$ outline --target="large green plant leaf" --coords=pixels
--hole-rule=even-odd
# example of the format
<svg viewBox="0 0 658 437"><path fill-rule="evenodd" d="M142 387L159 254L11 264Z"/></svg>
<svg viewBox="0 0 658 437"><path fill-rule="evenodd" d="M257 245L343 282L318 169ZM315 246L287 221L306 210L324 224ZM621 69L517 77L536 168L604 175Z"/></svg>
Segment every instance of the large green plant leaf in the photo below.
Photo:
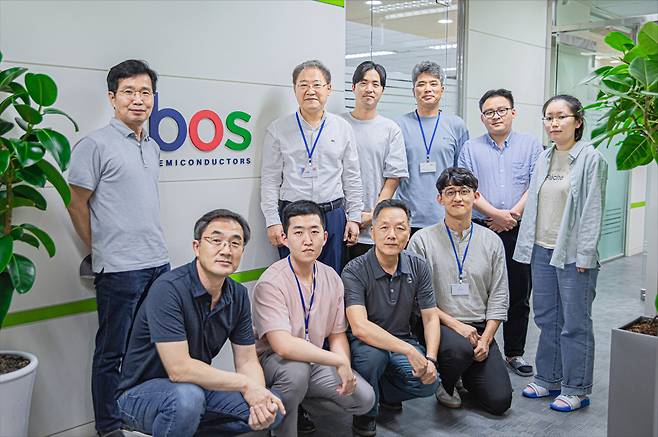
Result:
<svg viewBox="0 0 658 437"><path fill-rule="evenodd" d="M17 292L22 294L28 292L33 286L36 276L36 269L34 263L26 257L19 254L14 254L8 264L8 270L11 280L11 281Z"/></svg>
<svg viewBox="0 0 658 437"><path fill-rule="evenodd" d="M12 201L12 208L27 207L35 207L35 204L33 200L19 196L13 196ZM7 208L7 191L3 189L0 193L0 211L5 211Z"/></svg>
<svg viewBox="0 0 658 437"><path fill-rule="evenodd" d="M44 114L53 114L65 116L73 124L75 132L79 132L79 127L75 120L70 116L66 113L58 109L54 108L45 108L43 111Z"/></svg>
<svg viewBox="0 0 658 437"><path fill-rule="evenodd" d="M46 160L41 160L36 164L45 175L48 181L53 185L60 195L65 205L68 206L70 202L71 195L69 186L64 178L57 168L56 168Z"/></svg>
<svg viewBox="0 0 658 437"><path fill-rule="evenodd" d="M13 238L9 235L3 235L0 239L0 272L4 271L8 264L10 260L13 253Z"/></svg>
<svg viewBox="0 0 658 437"><path fill-rule="evenodd" d="M605 43L612 48L620 51L624 52L631 48L635 45L632 39L629 38L626 34L616 31L608 33L604 39Z"/></svg>
<svg viewBox="0 0 658 437"><path fill-rule="evenodd" d="M25 76L25 84L29 94L38 105L45 106L51 106L56 101L57 95L57 87L52 78L45 74L41 74L27 73Z"/></svg>
<svg viewBox="0 0 658 437"><path fill-rule="evenodd" d="M24 86L17 82L13 82L8 85L12 91L14 98L14 100L18 99L22 100L25 104L30 105L30 99L29 94Z"/></svg>
<svg viewBox="0 0 658 437"><path fill-rule="evenodd" d="M613 67L611 66L602 66L588 74L579 84L580 85L586 84L587 83L593 80L593 79L605 76L607 72L613 69Z"/></svg>
<svg viewBox="0 0 658 437"><path fill-rule="evenodd" d="M11 235L14 241L21 241L26 243L38 249L40 247L40 243L38 239L32 235L26 232L22 228L14 227L11 232Z"/></svg>
<svg viewBox="0 0 658 437"><path fill-rule="evenodd" d="M18 160L23 167L28 167L42 160L45 154L45 149L39 144L26 141L17 140L12 138L9 142L13 145Z"/></svg>
<svg viewBox="0 0 658 437"><path fill-rule="evenodd" d="M52 155L62 171L65 171L68 167L71 153L69 141L60 133L51 129L41 129L36 131L37 138L40 142Z"/></svg>
<svg viewBox="0 0 658 437"><path fill-rule="evenodd" d="M14 124L10 122L0 118L0 135L3 135L13 129L14 125Z"/></svg>
<svg viewBox="0 0 658 437"><path fill-rule="evenodd" d="M11 92L11 88L9 88L9 84L29 69L22 67L14 67L0 72L0 92Z"/></svg>
<svg viewBox="0 0 658 437"><path fill-rule="evenodd" d="M41 193L32 187L28 185L17 185L13 187L13 192L15 196L19 196L23 198L28 199L34 202L35 207L41 210L46 210L47 206L47 202Z"/></svg>
<svg viewBox="0 0 658 437"><path fill-rule="evenodd" d="M644 24L641 28L638 35L638 44L647 54L652 55L658 54L658 24L650 21Z"/></svg>
<svg viewBox="0 0 658 437"><path fill-rule="evenodd" d="M24 131L27 132L29 129L29 124L25 121L19 117L15 117L14 120L19 127Z"/></svg>
<svg viewBox="0 0 658 437"><path fill-rule="evenodd" d="M621 144L620 150L618 151L616 159L617 167L620 170L627 170L650 163L653 160L653 156L650 145L646 137L636 134L627 136Z"/></svg>
<svg viewBox="0 0 658 437"><path fill-rule="evenodd" d="M56 252L56 247L54 242L50 236L46 232L34 225L27 223L25 223L18 226L23 229L30 232L39 239L44 246L50 257L54 256Z"/></svg>
<svg viewBox="0 0 658 437"><path fill-rule="evenodd" d="M639 46L639 45L634 47L630 50L624 55L623 60L624 62L628 63L632 62L632 60L638 57L646 56L647 54L643 48L643 47Z"/></svg>
<svg viewBox="0 0 658 437"><path fill-rule="evenodd" d="M0 173L4 173L7 169L9 167L10 159L10 152L7 150L0 150Z"/></svg>
<svg viewBox="0 0 658 437"><path fill-rule="evenodd" d="M3 271L0 275L0 327L2 326L11 304L13 293L14 288L12 284L8 273Z"/></svg>
<svg viewBox="0 0 658 437"><path fill-rule="evenodd" d="M630 63L629 70L630 75L644 85L649 87L658 81L658 63L654 62L650 62L643 57L636 58Z"/></svg>
<svg viewBox="0 0 658 437"><path fill-rule="evenodd" d="M22 180L36 186L43 187L45 186L47 179L45 172L36 164L29 167L17 170L16 173ZM40 163L48 161L41 160Z"/></svg>
<svg viewBox="0 0 658 437"><path fill-rule="evenodd" d="M14 104L14 107L22 119L28 123L35 125L41 123L42 119L42 115L35 109L28 105L22 104Z"/></svg>

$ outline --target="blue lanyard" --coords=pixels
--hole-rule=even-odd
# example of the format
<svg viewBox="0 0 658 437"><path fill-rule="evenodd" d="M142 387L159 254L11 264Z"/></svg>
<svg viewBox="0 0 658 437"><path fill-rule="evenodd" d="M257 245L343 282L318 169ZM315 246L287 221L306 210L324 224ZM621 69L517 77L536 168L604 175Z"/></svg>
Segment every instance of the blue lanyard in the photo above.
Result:
<svg viewBox="0 0 658 437"><path fill-rule="evenodd" d="M302 138L307 152L309 165L312 161L312 157L326 122L326 117L323 121L321 125L318 133L313 144L312 149L309 149L308 143L303 130L297 111L295 114L297 122L300 132Z"/></svg>
<svg viewBox="0 0 658 437"><path fill-rule="evenodd" d="M430 157L430 153L440 119L441 113L438 114L430 141L429 146L428 146L423 127L417 109L415 112L418 122L422 136L426 152L427 161L429 162Z"/></svg>
<svg viewBox="0 0 658 437"><path fill-rule="evenodd" d="M471 223L469 238L467 245L464 252L462 260L460 262L457 250L452 237L450 230L444 220L444 224L450 240L456 260L458 268L459 274L459 280L462 284L463 276L463 268L470 244L473 233L473 223Z"/></svg>
<svg viewBox="0 0 658 437"><path fill-rule="evenodd" d="M309 327L310 313L312 309L315 297L316 281L316 267L314 263L313 270L312 289L310 302L308 310L306 308L305 301L301 285L292 265L290 255L286 258L288 259L288 263L293 274L298 288L300 298L304 313L305 335L305 340L310 342L309 331Z"/></svg>

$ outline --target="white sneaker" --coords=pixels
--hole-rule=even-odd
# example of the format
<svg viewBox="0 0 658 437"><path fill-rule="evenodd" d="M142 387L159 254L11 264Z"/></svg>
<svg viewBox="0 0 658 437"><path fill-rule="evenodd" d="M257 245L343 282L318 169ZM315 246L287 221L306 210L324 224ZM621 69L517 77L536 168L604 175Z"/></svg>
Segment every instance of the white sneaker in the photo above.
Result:
<svg viewBox="0 0 658 437"><path fill-rule="evenodd" d="M451 395L444 389L443 385L439 385L439 386L435 394L435 396L439 404L443 405L445 407L455 409L460 408L462 404L461 396L456 388L453 390L453 394Z"/></svg>

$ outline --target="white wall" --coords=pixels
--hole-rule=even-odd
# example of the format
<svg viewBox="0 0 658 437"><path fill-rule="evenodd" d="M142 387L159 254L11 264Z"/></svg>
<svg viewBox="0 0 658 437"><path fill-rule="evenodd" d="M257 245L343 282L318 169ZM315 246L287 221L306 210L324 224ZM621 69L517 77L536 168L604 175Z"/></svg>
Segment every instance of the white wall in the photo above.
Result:
<svg viewBox="0 0 658 437"><path fill-rule="evenodd" d="M547 26L547 0L504 1L470 0L468 4L467 29L467 41L465 57L465 85L466 95L465 118L471 137L478 136L486 132L481 122L478 101L487 90L495 88L507 88L513 92L518 115L514 123L514 130L542 137L541 108L544 102L545 76L547 53L547 34L550 30Z"/></svg>
<svg viewBox="0 0 658 437"><path fill-rule="evenodd" d="M241 110L252 115L249 123L241 123L253 134L250 147L235 153L224 146L230 132L214 152L200 152L188 141L176 152L162 152L162 158L251 158L248 166L162 167L160 186L163 224L173 267L191 260L191 230L197 218L208 210L224 206L245 215L253 229L253 241L247 246L240 271L268 266L277 254L267 243L259 202L260 148L265 127L274 119L296 108L290 80L292 67L307 59L319 58L331 69L334 82L340 84L344 75L344 8L309 1L180 1L158 2L0 1L0 49L4 55L3 66L22 65L51 75L59 85L58 107L70 113L80 124L81 132L74 135L65 121L54 119L48 123L63 132L75 143L82 135L107 123L112 113L106 97L105 77L109 67L127 58L146 59L160 75L158 86L160 107L174 107L188 121L197 110L208 109L218 113L223 122L229 112ZM0 349L23 349L38 355L40 362L30 422L30 435L38 436L62 431L93 420L89 383L93 342L98 320L94 312L3 329L0 333ZM52 186L43 190L49 202L48 215L19 212L16 219L30 221L50 232L57 244L58 254L52 261L42 254L29 253L37 263L38 279L31 293L15 297L10 312L92 298L92 288L78 278L78 264L85 253ZM329 101L330 111L343 110L343 87L338 86ZM214 134L208 122L202 122L199 135L206 140ZM162 136L171 140L173 124L168 120L161 124ZM230 366L230 355L224 354L218 365ZM24 27L29 22L29 37Z"/></svg>

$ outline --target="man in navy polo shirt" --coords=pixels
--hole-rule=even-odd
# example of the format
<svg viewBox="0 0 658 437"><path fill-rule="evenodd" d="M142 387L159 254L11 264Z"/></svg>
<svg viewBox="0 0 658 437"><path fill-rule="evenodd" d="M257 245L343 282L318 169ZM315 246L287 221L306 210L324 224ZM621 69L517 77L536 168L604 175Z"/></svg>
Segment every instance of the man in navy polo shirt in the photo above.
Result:
<svg viewBox="0 0 658 437"><path fill-rule="evenodd" d="M279 398L266 389L263 373L256 354L249 299L246 288L227 277L236 271L251 231L243 217L231 211L220 209L207 213L196 222L192 247L197 258L191 262L161 276L153 285L137 313L124 360L119 391L118 405L124 424L129 428L157 436L191 436L198 432L223 435L233 435L277 426L286 412ZM220 370L211 366L211 362L228 339L232 344L235 372Z"/></svg>

